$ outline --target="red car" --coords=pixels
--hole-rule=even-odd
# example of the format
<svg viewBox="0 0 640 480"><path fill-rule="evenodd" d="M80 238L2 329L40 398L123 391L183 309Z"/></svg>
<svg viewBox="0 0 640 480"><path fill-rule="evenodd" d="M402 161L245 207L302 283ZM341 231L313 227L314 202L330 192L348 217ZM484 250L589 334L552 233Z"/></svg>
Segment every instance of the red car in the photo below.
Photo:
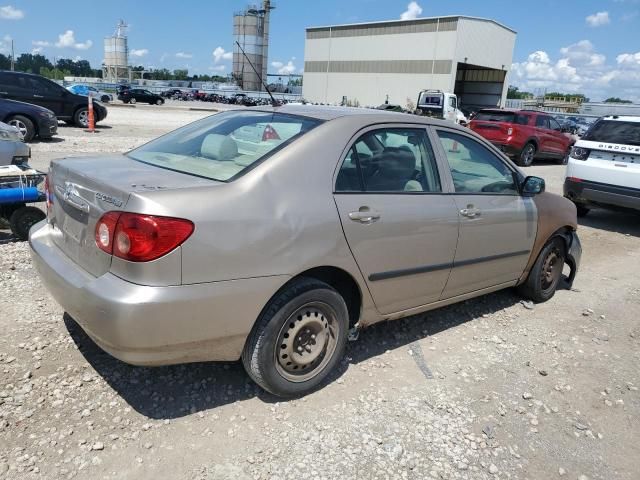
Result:
<svg viewBox="0 0 640 480"><path fill-rule="evenodd" d="M549 158L564 163L571 148L575 141L559 123L551 116L544 112L528 110L513 110L485 109L478 112L469 125L471 129L491 142L512 158L519 166L530 166L535 158Z"/></svg>

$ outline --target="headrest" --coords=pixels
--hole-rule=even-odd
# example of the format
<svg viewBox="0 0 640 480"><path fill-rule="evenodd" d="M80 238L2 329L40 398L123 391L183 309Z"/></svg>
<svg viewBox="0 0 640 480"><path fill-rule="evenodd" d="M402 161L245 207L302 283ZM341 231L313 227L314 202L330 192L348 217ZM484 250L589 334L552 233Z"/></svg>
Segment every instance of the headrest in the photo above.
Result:
<svg viewBox="0 0 640 480"><path fill-rule="evenodd" d="M201 155L207 158L218 160L233 160L238 154L238 150L236 142L231 138L227 136L218 134L209 134L204 139L201 146Z"/></svg>
<svg viewBox="0 0 640 480"><path fill-rule="evenodd" d="M381 176L388 178L405 179L410 179L415 169L416 161L414 154L412 152L401 149L385 149L382 154L380 154L379 164L378 164Z"/></svg>

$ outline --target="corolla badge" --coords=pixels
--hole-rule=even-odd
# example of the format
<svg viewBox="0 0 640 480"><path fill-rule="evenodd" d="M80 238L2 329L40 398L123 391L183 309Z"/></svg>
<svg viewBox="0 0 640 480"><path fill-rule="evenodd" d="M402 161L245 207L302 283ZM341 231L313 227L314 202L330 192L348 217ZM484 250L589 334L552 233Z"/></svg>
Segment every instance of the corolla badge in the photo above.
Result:
<svg viewBox="0 0 640 480"><path fill-rule="evenodd" d="M100 192L96 192L95 194L95 198L104 202L107 203L111 204L117 207L121 207L124 203L120 200L111 196L104 194Z"/></svg>

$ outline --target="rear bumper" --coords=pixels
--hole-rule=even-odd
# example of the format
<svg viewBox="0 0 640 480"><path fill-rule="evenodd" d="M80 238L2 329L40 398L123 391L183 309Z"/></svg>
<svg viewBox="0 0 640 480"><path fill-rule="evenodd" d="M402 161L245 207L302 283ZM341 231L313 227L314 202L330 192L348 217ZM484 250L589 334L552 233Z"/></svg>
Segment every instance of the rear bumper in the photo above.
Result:
<svg viewBox="0 0 640 480"><path fill-rule="evenodd" d="M40 138L49 138L57 134L58 124L57 118L52 120L50 119L43 120L38 123L38 134Z"/></svg>
<svg viewBox="0 0 640 480"><path fill-rule="evenodd" d="M564 196L579 204L590 205L612 206L640 210L640 189L631 188L584 180L578 181L566 177L564 184Z"/></svg>
<svg viewBox="0 0 640 480"><path fill-rule="evenodd" d="M29 238L33 263L43 283L57 301L102 349L124 362L139 365L162 365L200 361L235 361L240 357L245 341L262 309L272 296L290 277L276 276L167 287L152 287L130 283L110 273L97 277L93 277L67 257L52 241L52 228L44 221L32 227Z"/></svg>
<svg viewBox="0 0 640 480"><path fill-rule="evenodd" d="M511 157L520 155L522 149L514 146L510 144L508 144L492 141L491 143L497 148L507 155Z"/></svg>

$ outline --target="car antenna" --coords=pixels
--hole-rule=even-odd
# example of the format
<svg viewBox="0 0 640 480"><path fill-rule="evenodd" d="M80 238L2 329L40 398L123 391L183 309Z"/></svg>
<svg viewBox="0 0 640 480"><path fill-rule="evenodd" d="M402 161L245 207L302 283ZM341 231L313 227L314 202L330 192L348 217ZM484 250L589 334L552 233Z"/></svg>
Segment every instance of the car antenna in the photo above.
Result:
<svg viewBox="0 0 640 480"><path fill-rule="evenodd" d="M238 41L235 41L236 44L253 70L260 80L265 89L270 96L271 102L273 107L277 107L278 105L276 101L262 77L260 73L258 73L252 62L249 59L244 50L240 45Z"/></svg>

